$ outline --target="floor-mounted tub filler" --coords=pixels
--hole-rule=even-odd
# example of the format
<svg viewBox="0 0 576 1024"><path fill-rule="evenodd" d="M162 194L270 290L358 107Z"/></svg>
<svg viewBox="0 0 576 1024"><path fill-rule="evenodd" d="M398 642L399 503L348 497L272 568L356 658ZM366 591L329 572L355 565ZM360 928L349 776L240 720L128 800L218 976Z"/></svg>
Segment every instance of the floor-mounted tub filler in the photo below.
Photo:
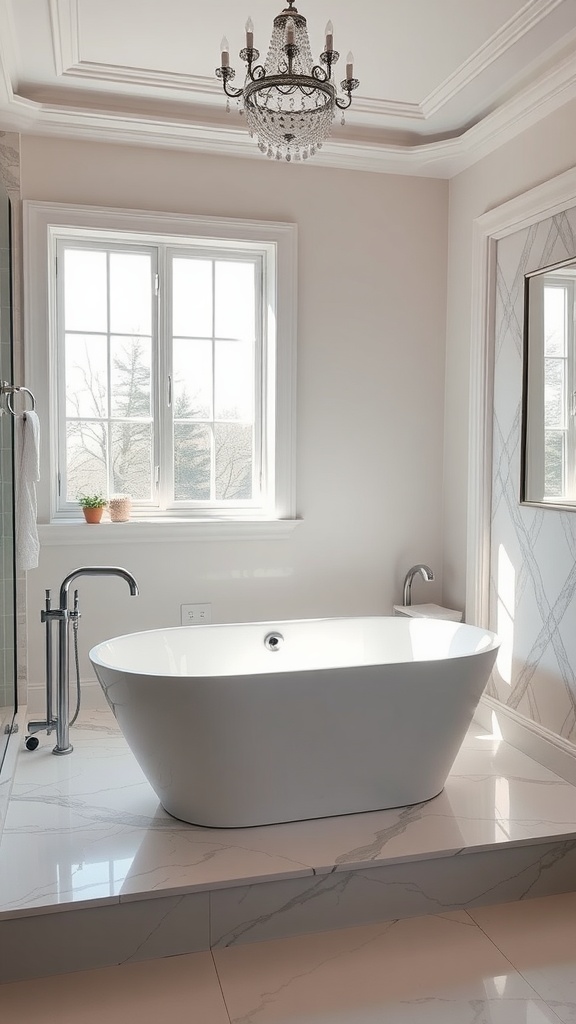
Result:
<svg viewBox="0 0 576 1024"><path fill-rule="evenodd" d="M126 635L101 643L89 652L92 664L125 738L165 809L175 817L201 826L244 827L383 809L426 801L440 793L489 677L498 650L498 638L487 630L455 622L387 617L359 617L168 628Z"/></svg>

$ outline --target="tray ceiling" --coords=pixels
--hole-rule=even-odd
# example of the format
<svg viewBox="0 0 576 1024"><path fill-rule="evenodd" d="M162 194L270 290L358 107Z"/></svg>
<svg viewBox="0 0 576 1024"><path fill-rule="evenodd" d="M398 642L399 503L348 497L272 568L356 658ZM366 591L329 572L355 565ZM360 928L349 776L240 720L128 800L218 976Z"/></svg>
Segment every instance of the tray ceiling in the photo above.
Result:
<svg viewBox="0 0 576 1024"><path fill-rule="evenodd" d="M389 0L300 0L298 10L307 17L313 54L321 52L327 19L333 20L335 46L343 54L352 49L360 85L343 128L336 120L332 137L313 162L342 167L442 176L454 174L576 95L576 0L406 0L392 4ZM244 42L244 21L251 14L255 27L255 44L265 55L274 18L283 5L272 0L225 0L201 5L190 0L31 0L0 0L0 125L7 130L165 146L262 159L235 108L227 115L221 87L215 77L222 34L230 40L231 62L241 80L242 63L237 55Z"/></svg>

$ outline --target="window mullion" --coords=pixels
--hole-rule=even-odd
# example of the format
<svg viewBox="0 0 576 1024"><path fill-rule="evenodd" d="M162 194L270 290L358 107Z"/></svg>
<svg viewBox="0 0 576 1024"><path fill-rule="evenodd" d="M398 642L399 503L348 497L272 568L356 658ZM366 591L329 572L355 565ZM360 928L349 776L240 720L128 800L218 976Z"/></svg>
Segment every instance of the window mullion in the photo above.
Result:
<svg viewBox="0 0 576 1024"><path fill-rule="evenodd" d="M57 491L55 506L59 509L66 506L68 486L66 454L67 450L66 393L66 340L64 314L64 275L65 271L64 244L62 240L58 238L56 246L56 297L55 308L57 316L55 345L56 349L55 369L56 373L54 420L57 424L58 433L56 441L57 445L58 470Z"/></svg>
<svg viewBox="0 0 576 1024"><path fill-rule="evenodd" d="M261 501L264 490L267 485L265 477L269 472L269 466L268 453L264 453L264 440L268 432L266 428L265 419L268 415L268 408L269 398L266 383L268 371L265 356L266 347L264 340L265 335L264 312L264 271L263 262L261 258L256 265L255 323L256 327L254 341L255 350L254 355L254 389L255 415L253 444L254 452L253 483L253 493L258 495L258 501Z"/></svg>
<svg viewBox="0 0 576 1024"><path fill-rule="evenodd" d="M568 388L567 401L567 434L566 441L568 453L567 476L567 495L570 501L576 500L576 287L574 281L571 281L569 292L569 314L567 318L567 384Z"/></svg>
<svg viewBox="0 0 576 1024"><path fill-rule="evenodd" d="M172 325L172 260L166 245L160 245L158 248L159 302L158 333L158 363L159 369L157 395L158 407L160 479L159 490L160 507L165 510L173 505L174 497L173 404L169 404L168 399L169 378L173 380Z"/></svg>
<svg viewBox="0 0 576 1024"><path fill-rule="evenodd" d="M212 263L212 402L211 417L212 421L211 438L210 481L210 498L211 502L215 502L216 498L216 424L215 420L216 408L216 325L215 321L216 317L216 262L213 258Z"/></svg>
<svg viewBox="0 0 576 1024"><path fill-rule="evenodd" d="M107 417L106 474L109 496L115 491L112 468L112 371L111 310L111 253L107 250L106 257L106 308L107 344L107 402L106 413Z"/></svg>

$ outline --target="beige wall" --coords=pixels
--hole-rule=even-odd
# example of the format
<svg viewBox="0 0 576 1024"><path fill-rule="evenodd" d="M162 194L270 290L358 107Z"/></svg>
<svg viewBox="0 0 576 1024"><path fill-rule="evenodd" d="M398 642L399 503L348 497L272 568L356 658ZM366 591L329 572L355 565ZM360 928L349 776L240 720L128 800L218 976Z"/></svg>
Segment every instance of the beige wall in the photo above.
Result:
<svg viewBox="0 0 576 1024"><path fill-rule="evenodd" d="M464 603L466 587L466 532L468 440L469 349L471 322L472 227L474 219L491 209L568 169L576 164L576 102L572 102L450 181L445 420L444 464L443 560L444 602L460 608Z"/></svg>
<svg viewBox="0 0 576 1024"><path fill-rule="evenodd" d="M445 310L447 247L447 182L435 180L281 165L263 160L235 160L144 148L22 137L22 198L295 222L299 232L298 413L297 505L303 520L289 540L149 545L44 547L39 568L29 573L30 679L33 686L42 682L42 636L38 618L46 587L57 588L66 572L84 563L122 563L139 577L142 597L132 602L118 580L90 580L81 587L83 675L90 674L84 657L89 645L120 632L179 623L179 603L211 601L214 621L389 612L400 596L403 574L414 561L424 560L438 570L437 584L415 584L415 599L441 600L441 536Z"/></svg>

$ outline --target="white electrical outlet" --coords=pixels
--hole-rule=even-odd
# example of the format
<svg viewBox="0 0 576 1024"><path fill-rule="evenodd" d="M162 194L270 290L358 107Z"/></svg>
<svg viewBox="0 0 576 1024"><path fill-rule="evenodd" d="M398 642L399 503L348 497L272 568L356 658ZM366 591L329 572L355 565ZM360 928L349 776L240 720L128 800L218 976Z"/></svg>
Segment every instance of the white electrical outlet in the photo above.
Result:
<svg viewBox="0 0 576 1024"><path fill-rule="evenodd" d="M181 604L181 625L195 625L211 623L211 603L203 603L201 604Z"/></svg>

